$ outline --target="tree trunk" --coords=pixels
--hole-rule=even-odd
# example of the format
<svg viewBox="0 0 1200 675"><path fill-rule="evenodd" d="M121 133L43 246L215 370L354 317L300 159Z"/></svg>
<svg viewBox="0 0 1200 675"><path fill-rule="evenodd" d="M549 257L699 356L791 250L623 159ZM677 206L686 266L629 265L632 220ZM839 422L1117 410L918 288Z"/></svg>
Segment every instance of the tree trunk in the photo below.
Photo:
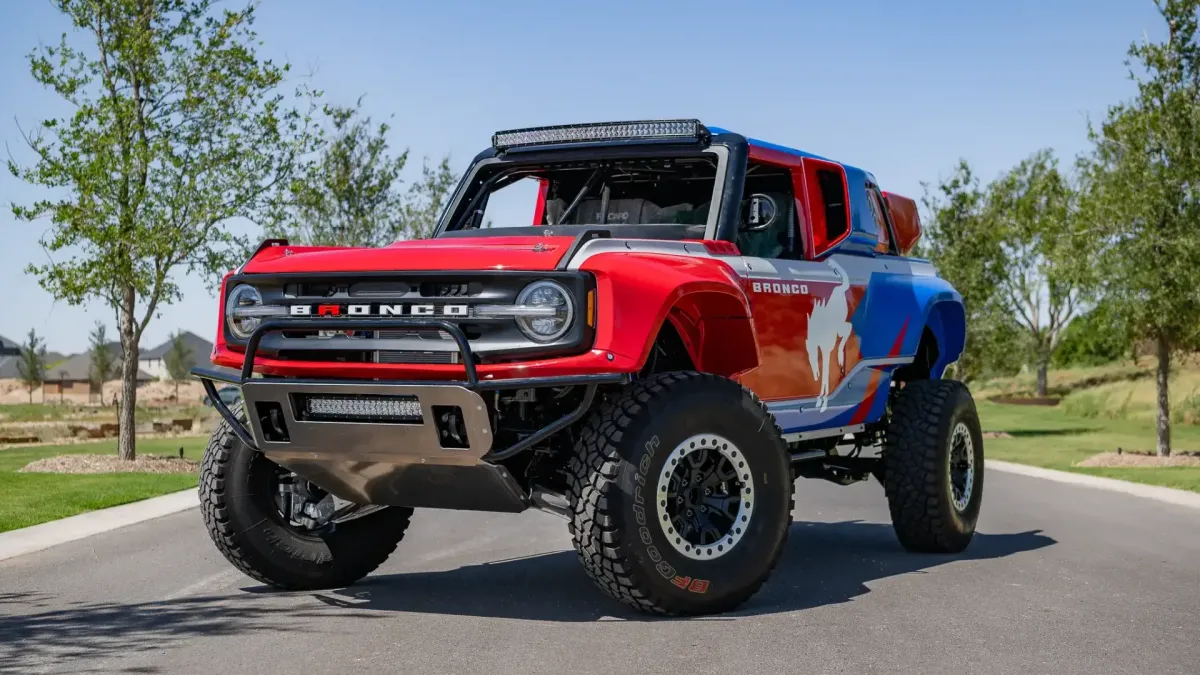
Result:
<svg viewBox="0 0 1200 675"><path fill-rule="evenodd" d="M121 394L118 413L118 451L120 459L132 461L136 458L135 437L136 381L138 366L138 348L134 326L135 290L131 285L124 290L120 315L120 334L123 356L121 371Z"/></svg>
<svg viewBox="0 0 1200 675"><path fill-rule="evenodd" d="M1047 394L1048 365L1048 359L1040 359L1037 368L1037 376L1036 393L1038 397L1045 397Z"/></svg>
<svg viewBox="0 0 1200 675"><path fill-rule="evenodd" d="M1156 338L1156 347L1157 365L1156 374L1157 396L1157 454L1163 457L1170 456L1170 414L1168 381L1170 370L1170 344L1165 333L1160 332Z"/></svg>

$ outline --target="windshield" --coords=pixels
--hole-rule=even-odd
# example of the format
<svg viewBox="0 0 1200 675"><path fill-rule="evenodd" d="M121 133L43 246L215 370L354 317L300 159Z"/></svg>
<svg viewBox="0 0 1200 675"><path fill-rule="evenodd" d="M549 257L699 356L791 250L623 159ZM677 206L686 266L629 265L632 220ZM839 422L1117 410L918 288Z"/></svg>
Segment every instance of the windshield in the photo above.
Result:
<svg viewBox="0 0 1200 675"><path fill-rule="evenodd" d="M718 158L712 152L682 157L662 157L516 165L506 163L482 167L472 181L473 188L466 193L448 226L450 230L526 227L533 225L583 226L666 225L704 226L708 221L711 206L716 193Z"/></svg>

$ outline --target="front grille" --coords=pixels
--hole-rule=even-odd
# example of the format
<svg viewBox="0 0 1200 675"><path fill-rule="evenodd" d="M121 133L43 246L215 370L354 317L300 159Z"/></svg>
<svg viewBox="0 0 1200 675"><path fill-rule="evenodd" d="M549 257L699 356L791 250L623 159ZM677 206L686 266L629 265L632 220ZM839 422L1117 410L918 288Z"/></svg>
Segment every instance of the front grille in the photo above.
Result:
<svg viewBox="0 0 1200 675"><path fill-rule="evenodd" d="M437 341L446 341L452 339L449 333L443 331L419 330L381 330L376 332L378 339L419 339Z"/></svg>
<svg viewBox="0 0 1200 675"><path fill-rule="evenodd" d="M378 363L403 364L457 364L461 361L459 352L428 352L385 350L380 350L376 352Z"/></svg>
<svg viewBox="0 0 1200 675"><path fill-rule="evenodd" d="M424 282L419 285L419 292L422 297L466 297L478 295L482 292L482 284L478 282L460 283Z"/></svg>

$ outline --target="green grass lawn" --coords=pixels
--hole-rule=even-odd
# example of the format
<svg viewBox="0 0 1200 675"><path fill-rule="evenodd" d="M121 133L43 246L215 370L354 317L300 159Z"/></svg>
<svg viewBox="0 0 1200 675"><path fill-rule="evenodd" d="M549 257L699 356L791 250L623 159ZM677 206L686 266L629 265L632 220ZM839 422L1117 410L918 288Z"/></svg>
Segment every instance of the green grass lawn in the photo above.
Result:
<svg viewBox="0 0 1200 675"><path fill-rule="evenodd" d="M61 421L67 420L85 422L116 421L117 409L111 406L87 406L70 403L20 403L0 405L0 421L16 423L22 422ZM214 414L213 408L201 405L175 405L166 407L156 408L136 407L135 418L139 423L162 419L207 417Z"/></svg>
<svg viewBox="0 0 1200 675"><path fill-rule="evenodd" d="M1200 492L1200 467L1128 468L1103 468L1079 467L1075 464L1093 455L1118 449L1146 451L1155 448L1154 424L1138 420L1120 420L1074 417L1055 407L1007 405L978 401L977 405L984 431L1006 431L1014 438L990 438L985 440L985 454L990 458L1061 470L1190 490ZM1200 426L1172 423L1172 446L1177 451L1200 451Z"/></svg>
<svg viewBox="0 0 1200 675"><path fill-rule="evenodd" d="M116 454L116 441L110 440L96 443L0 450L0 532L29 526L52 520L186 489L197 485L197 476L189 474L166 474L122 473L81 475L18 473L18 469L35 460L56 455L81 453ZM178 455L178 448L183 446L185 457L200 460L207 442L206 436L163 439L138 439L137 450L140 455Z"/></svg>

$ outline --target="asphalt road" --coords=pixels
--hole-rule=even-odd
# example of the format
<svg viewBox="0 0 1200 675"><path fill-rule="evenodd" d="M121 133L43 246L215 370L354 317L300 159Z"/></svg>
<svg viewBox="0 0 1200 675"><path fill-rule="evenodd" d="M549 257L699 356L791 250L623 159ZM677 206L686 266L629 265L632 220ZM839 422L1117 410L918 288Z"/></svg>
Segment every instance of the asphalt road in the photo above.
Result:
<svg viewBox="0 0 1200 675"><path fill-rule="evenodd" d="M410 534L386 566L355 588L319 593L274 593L230 568L209 541L196 509L0 563L0 673L259 673L701 673L1087 673L1200 673L1200 512L1110 492L988 471L980 532L966 553L956 557L906 554L893 539L881 490L875 482L844 488L812 481L799 482L796 519L781 566L760 594L736 614L692 620L647 619L610 601L594 589L575 561L563 520L538 512L507 516L434 511L417 512Z"/></svg>

